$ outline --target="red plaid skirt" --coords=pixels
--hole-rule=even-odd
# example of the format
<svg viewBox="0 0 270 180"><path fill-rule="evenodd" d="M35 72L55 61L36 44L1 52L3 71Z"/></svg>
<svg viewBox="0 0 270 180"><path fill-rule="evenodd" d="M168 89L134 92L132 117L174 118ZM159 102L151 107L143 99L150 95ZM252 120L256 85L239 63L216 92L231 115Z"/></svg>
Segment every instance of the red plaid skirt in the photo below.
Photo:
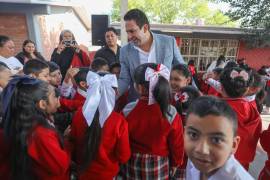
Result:
<svg viewBox="0 0 270 180"><path fill-rule="evenodd" d="M121 172L122 176L123 179L134 180L138 179L142 180L147 179L160 179L165 180L169 179L169 161L168 157L164 157L153 155L145 154L141 154L135 153L137 154L132 154L132 155L129 161L124 165L123 165L121 169L122 173Z"/></svg>

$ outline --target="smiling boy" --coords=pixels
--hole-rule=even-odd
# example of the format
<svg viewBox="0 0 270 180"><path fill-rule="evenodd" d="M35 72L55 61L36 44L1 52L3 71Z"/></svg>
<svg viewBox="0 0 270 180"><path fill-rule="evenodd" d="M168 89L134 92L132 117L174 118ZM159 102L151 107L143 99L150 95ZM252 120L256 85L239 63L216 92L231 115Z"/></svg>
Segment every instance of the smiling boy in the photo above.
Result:
<svg viewBox="0 0 270 180"><path fill-rule="evenodd" d="M242 179L249 180L253 179L234 157L236 151L241 138L237 134L237 117L235 113L226 102L223 101L214 97L204 96L205 97L200 97L193 103L188 112L186 122L184 137L185 151L189 159L186 170L186 180L238 180Z"/></svg>

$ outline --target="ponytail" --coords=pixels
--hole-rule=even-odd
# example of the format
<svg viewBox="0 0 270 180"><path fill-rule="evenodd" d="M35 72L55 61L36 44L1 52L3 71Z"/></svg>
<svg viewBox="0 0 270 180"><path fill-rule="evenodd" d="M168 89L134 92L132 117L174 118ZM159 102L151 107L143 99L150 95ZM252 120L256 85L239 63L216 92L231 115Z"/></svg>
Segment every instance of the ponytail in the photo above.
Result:
<svg viewBox="0 0 270 180"><path fill-rule="evenodd" d="M159 105L162 113L163 117L166 117L166 115L169 111L170 104L171 100L171 93L170 86L168 80L166 80L163 76L159 76L158 82L157 83L154 89L153 94L155 99Z"/></svg>
<svg viewBox="0 0 270 180"><path fill-rule="evenodd" d="M84 148L83 162L82 165L81 170L85 170L94 159L95 158L98 151L101 139L101 129L102 131L99 121L99 111L97 108L97 112L96 110L93 121L91 125L87 128L85 136L85 141L86 145Z"/></svg>

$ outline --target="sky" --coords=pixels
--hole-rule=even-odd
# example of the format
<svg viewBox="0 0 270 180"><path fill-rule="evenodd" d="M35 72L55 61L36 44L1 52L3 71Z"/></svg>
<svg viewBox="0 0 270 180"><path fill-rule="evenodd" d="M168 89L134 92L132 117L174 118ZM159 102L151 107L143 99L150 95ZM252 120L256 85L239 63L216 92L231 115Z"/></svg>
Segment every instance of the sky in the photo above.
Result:
<svg viewBox="0 0 270 180"><path fill-rule="evenodd" d="M113 0L90 0L88 1L92 1L91 3L87 3L87 5L89 9L92 13L93 14L110 14L113 3ZM229 7L229 5L225 3L209 3L209 7L216 9L220 9L221 10L224 12L228 11ZM92 2L94 1L94 3Z"/></svg>
<svg viewBox="0 0 270 180"><path fill-rule="evenodd" d="M87 6L89 10L92 14L110 14L112 8L113 2L113 0L89 0L93 2L89 3L88 4Z"/></svg>

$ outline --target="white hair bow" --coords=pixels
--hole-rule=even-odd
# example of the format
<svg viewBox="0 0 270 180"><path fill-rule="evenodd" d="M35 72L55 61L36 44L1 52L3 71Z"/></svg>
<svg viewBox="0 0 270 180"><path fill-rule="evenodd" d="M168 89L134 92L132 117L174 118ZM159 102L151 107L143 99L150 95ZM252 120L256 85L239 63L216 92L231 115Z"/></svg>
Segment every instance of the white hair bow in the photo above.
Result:
<svg viewBox="0 0 270 180"><path fill-rule="evenodd" d="M98 108L99 112L99 122L101 126L102 127L114 108L115 102L115 91L112 87L118 87L117 79L115 75L110 74L106 74L106 75L102 77L97 74L93 72L89 71L87 75L87 83L88 87L86 100L83 106L83 114L87 122L88 126L90 126L93 121L94 115Z"/></svg>
<svg viewBox="0 0 270 180"><path fill-rule="evenodd" d="M169 70L166 66L162 64L158 64L157 70L155 70L149 67L146 69L145 76L145 80L148 81L149 81L149 100L148 104L150 105L155 103L156 102L154 97L153 95L153 91L158 81L159 76L163 76L165 79L169 80L170 75L170 71Z"/></svg>

